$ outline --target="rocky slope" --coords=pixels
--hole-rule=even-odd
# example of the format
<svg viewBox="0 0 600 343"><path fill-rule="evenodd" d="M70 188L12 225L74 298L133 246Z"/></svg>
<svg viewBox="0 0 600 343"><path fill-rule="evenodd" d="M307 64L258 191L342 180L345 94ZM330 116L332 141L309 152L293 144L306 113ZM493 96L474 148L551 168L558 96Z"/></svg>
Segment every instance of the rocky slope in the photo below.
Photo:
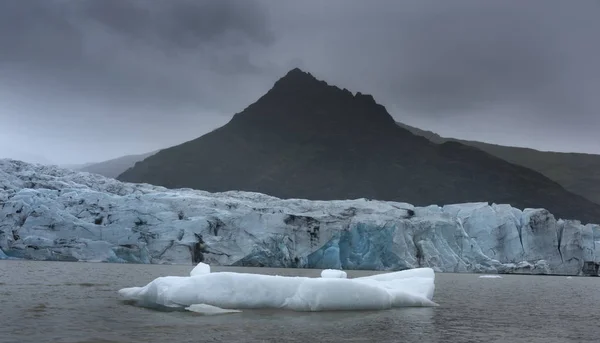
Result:
<svg viewBox="0 0 600 343"><path fill-rule="evenodd" d="M567 191L560 185L535 171L510 163L474 148L453 142L438 145L399 127L383 106L377 104L372 96L340 89L296 68L274 84L272 89L225 125L195 140L163 150L139 163L118 177L120 181L149 183L170 188L191 188L214 192L234 190L258 192L282 198L298 198L320 200L367 198L391 201L404 201L420 206L439 204L487 201L510 204L519 208L542 207L563 218L578 219L584 222L600 222L600 205Z"/></svg>
<svg viewBox="0 0 600 343"><path fill-rule="evenodd" d="M155 263L196 263L200 261L221 265L395 270L422 266L449 272L488 272L580 275L583 270L596 270L600 258L600 227L596 225L581 225L578 221L558 220L545 209L520 210L507 205L490 205L482 203L419 207L404 203L375 201L364 199L336 201L283 200L258 193L240 192L212 193L187 189L170 190L145 184L124 183L98 175L8 160L0 160L0 257L52 260Z"/></svg>
<svg viewBox="0 0 600 343"><path fill-rule="evenodd" d="M442 144L448 142L455 142L474 147L504 160L536 171L555 181L569 191L580 195L600 205L600 155L577 153L566 153L535 150L528 148L505 146L476 141L463 140L443 137L433 132L424 130L398 122L398 125L437 144Z"/></svg>

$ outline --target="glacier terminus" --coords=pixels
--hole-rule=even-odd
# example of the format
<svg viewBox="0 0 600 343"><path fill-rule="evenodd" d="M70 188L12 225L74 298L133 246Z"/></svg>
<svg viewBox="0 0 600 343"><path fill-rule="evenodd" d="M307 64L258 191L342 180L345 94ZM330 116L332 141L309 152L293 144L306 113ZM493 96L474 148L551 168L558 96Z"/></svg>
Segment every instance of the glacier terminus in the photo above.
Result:
<svg viewBox="0 0 600 343"><path fill-rule="evenodd" d="M360 269L394 271L416 268L431 268L437 272L456 272L579 275L597 275L600 264L600 226L556 218L544 209L518 209L506 204L471 203L417 207L410 204L366 199L330 201L316 201L297 199L281 199L258 193L236 191L213 193L189 189L174 190L150 185L125 183L94 174L4 159L0 163L0 259L19 259L129 263L196 264L203 262L211 265L254 266L345 270Z"/></svg>

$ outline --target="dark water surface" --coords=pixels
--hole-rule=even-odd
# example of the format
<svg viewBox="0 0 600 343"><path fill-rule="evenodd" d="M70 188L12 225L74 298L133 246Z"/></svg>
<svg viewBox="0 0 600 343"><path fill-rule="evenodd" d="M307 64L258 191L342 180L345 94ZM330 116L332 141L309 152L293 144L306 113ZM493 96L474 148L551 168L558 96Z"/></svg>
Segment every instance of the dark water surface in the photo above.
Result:
<svg viewBox="0 0 600 343"><path fill-rule="evenodd" d="M496 342L600 342L600 278L572 278L549 276L505 276L501 279L482 279L473 274L436 274L436 291L434 299L441 306L434 308L407 308L379 311L305 313L270 310L246 310L241 313L212 316L204 316L190 312L161 312L128 305L119 300L117 290L125 287L142 286L159 276L172 275L188 275L193 266L179 266L20 261L0 261L0 342L199 342ZM319 276L320 270L249 268L223 268L212 269L267 274ZM366 272L349 272L349 277L370 274Z"/></svg>

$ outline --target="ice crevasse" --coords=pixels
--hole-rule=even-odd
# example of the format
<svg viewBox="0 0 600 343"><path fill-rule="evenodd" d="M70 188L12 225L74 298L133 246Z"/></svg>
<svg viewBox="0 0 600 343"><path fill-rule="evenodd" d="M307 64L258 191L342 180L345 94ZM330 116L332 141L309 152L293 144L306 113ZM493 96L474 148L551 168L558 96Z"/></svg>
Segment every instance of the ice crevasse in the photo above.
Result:
<svg viewBox="0 0 600 343"><path fill-rule="evenodd" d="M381 310L399 307L429 307L438 305L433 301L435 286L435 274L432 268L420 268L356 278L346 278L344 273L335 273L332 269L319 278L281 276L228 272L211 273L208 265L201 263L187 276L173 276L159 277L143 287L124 288L118 291L123 298L143 307L160 308L185 309L196 312L219 313L236 312L243 309L263 309L267 308L300 311L375 310Z"/></svg>

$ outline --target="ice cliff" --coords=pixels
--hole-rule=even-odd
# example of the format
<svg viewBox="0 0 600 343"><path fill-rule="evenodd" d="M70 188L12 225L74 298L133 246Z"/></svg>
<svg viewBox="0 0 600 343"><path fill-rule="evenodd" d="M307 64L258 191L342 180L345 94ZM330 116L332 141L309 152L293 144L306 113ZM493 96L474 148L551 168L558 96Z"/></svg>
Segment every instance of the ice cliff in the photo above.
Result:
<svg viewBox="0 0 600 343"><path fill-rule="evenodd" d="M416 207L409 204L362 199L337 201L284 200L257 193L241 192L211 193L187 189L172 190L145 184L129 184L92 174L10 160L0 160L0 258L19 258L43 260L126 262L135 263L197 263L202 261L215 265L394 270L427 266L445 272L520 273L578 275L597 271L600 260L600 226L556 219L548 211L541 209L520 210L507 205L475 203L440 206Z"/></svg>

